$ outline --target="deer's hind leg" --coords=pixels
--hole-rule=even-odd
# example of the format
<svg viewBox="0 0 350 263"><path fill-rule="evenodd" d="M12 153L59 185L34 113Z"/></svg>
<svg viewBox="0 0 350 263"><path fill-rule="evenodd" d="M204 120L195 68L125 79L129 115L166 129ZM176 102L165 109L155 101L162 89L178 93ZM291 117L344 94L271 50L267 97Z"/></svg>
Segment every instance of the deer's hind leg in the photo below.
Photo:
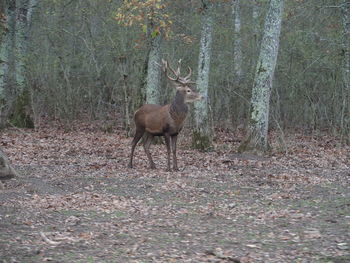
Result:
<svg viewBox="0 0 350 263"><path fill-rule="evenodd" d="M149 161L150 169L154 169L156 168L151 156L149 149L154 137L153 135L147 132L145 132L144 143L143 142L144 149Z"/></svg>
<svg viewBox="0 0 350 263"><path fill-rule="evenodd" d="M137 128L135 134L134 138L133 138L131 150L130 159L128 167L131 168L133 168L133 161L134 151L137 144L142 137L144 133L144 128Z"/></svg>

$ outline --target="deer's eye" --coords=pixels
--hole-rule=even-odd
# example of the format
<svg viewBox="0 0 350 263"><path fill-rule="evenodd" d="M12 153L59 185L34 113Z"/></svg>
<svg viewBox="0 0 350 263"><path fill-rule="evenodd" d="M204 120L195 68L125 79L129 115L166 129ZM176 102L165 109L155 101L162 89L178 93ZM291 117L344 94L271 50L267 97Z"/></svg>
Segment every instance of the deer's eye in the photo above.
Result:
<svg viewBox="0 0 350 263"><path fill-rule="evenodd" d="M187 89L187 93L190 93L192 91L189 89Z"/></svg>

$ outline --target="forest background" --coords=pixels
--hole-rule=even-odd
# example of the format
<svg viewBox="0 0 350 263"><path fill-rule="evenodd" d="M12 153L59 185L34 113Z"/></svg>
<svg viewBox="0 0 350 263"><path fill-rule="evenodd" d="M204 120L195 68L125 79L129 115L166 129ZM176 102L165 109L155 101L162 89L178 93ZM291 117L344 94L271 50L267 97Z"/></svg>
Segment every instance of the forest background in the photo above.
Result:
<svg viewBox="0 0 350 263"><path fill-rule="evenodd" d="M207 106L210 129L218 126L233 130L246 125L251 105L250 100L260 45L264 29L264 21L270 2L264 0L240 1L129 1L134 6L126 10L124 1L68 0L30 0L12 1L1 1L1 68L0 72L1 126L38 127L43 117L62 121L67 124L82 117L90 119L115 120L129 132L133 111L147 100L147 72L154 39L161 35L158 52L160 58L164 58L175 64L181 58L184 70L189 66L194 70L193 76L197 76L203 12L206 4L210 4L213 23ZM334 0L285 0L280 39L280 44L270 103L270 127L281 131L287 128L302 128L309 131L326 130L333 134L348 138L350 124L349 81L349 48L348 15L344 11L349 5L348 1ZM175 91L162 75L154 101L160 104L168 104ZM137 17L143 12L147 21L143 22L144 17Z"/></svg>

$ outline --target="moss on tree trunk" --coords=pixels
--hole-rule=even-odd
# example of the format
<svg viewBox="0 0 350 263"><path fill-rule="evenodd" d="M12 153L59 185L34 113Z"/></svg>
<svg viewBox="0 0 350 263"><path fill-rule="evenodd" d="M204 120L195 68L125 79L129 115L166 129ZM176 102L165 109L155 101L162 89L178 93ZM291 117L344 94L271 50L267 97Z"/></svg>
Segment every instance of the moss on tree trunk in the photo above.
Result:
<svg viewBox="0 0 350 263"><path fill-rule="evenodd" d="M248 136L243 141L239 146L237 151L240 153L250 153L256 155L261 156L265 155L269 153L271 149L270 145L267 141L265 142L261 141L261 137L257 134L253 132L250 132Z"/></svg>
<svg viewBox="0 0 350 263"><path fill-rule="evenodd" d="M34 122L32 118L30 113L31 109L30 104L30 93L26 88L16 99L16 101L14 107L13 112L11 115L9 120L11 124L17 127L22 128L34 128Z"/></svg>

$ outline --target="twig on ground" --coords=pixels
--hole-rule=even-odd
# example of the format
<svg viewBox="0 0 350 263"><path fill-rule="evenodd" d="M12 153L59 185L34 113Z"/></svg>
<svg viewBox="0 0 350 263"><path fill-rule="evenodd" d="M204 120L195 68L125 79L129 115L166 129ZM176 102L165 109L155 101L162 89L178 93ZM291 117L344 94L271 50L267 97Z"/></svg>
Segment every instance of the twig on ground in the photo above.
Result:
<svg viewBox="0 0 350 263"><path fill-rule="evenodd" d="M51 245L55 245L54 246L61 244L61 242L58 242L51 240L47 237L46 236L43 232L39 232L40 235L45 242Z"/></svg>

